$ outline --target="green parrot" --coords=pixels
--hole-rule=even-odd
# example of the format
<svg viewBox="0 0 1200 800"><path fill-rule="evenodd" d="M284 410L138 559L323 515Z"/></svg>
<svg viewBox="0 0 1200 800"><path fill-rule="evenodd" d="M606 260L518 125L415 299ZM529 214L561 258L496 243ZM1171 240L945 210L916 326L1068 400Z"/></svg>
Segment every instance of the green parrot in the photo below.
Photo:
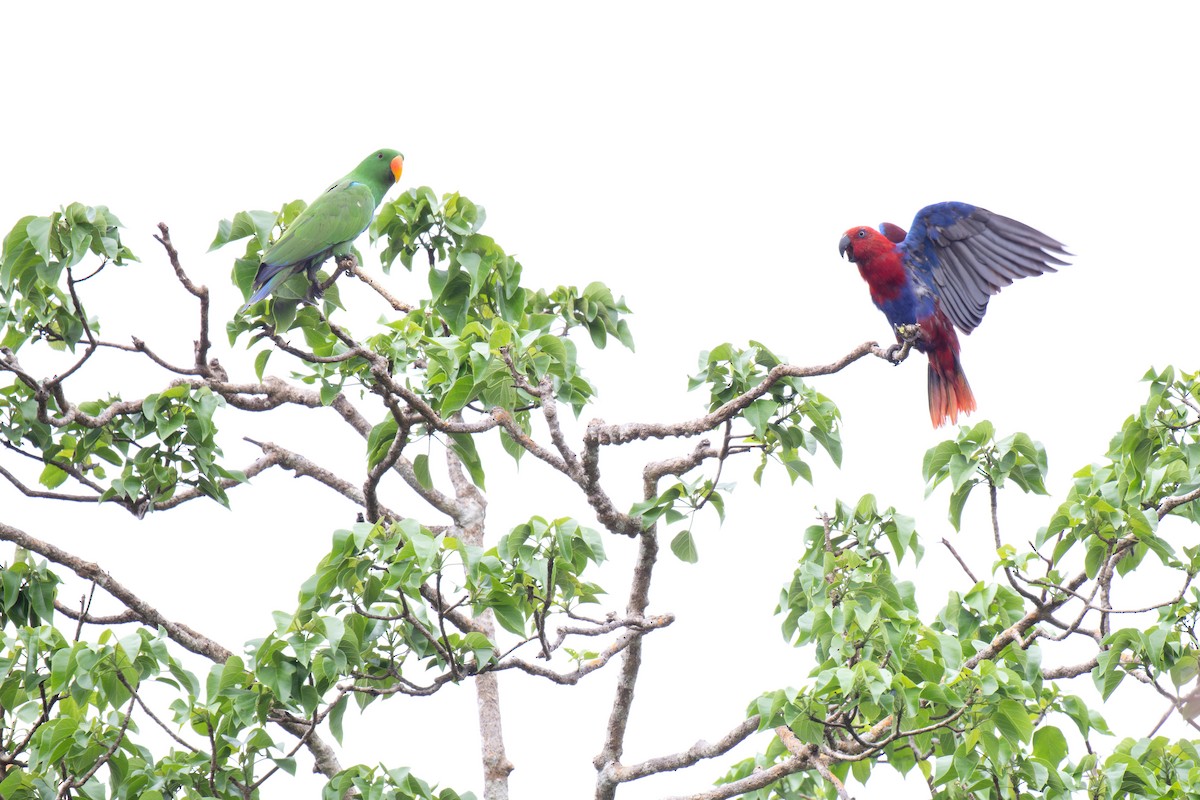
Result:
<svg viewBox="0 0 1200 800"><path fill-rule="evenodd" d="M306 270L310 282L315 283L317 269L332 255L336 257L348 255L354 241L369 225L379 204L390 187L400 180L404 157L396 150L382 149L365 158L355 169L332 185L299 215L277 240L264 252L252 284L252 294L239 313L265 298L292 276Z"/></svg>

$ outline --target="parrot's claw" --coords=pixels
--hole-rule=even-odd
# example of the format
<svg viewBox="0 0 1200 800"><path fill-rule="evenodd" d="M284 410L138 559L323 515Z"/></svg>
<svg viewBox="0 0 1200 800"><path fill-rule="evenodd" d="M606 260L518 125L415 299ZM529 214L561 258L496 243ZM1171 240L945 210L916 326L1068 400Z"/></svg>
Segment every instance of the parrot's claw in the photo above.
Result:
<svg viewBox="0 0 1200 800"><path fill-rule="evenodd" d="M894 326L897 342L886 349L885 356L893 365L897 365L906 359L911 349L918 341L921 335L921 329L919 324L902 324Z"/></svg>

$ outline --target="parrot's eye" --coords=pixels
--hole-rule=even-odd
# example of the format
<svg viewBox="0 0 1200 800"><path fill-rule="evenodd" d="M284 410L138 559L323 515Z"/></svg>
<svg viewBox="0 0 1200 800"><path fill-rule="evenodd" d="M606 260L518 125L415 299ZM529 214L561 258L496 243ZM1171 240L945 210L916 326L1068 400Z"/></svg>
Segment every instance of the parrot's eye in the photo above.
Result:
<svg viewBox="0 0 1200 800"><path fill-rule="evenodd" d="M858 238L865 238L866 236L866 230L864 229L859 229L857 233Z"/></svg>

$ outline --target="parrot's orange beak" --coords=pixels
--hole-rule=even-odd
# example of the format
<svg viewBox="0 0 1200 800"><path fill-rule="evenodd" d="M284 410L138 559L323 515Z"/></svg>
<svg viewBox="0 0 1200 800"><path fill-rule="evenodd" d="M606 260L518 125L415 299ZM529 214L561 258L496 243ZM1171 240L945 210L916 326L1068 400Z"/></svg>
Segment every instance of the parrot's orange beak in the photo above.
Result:
<svg viewBox="0 0 1200 800"><path fill-rule="evenodd" d="M396 155L391 162L391 170L395 180L397 183L399 181L402 173L403 165L403 155Z"/></svg>

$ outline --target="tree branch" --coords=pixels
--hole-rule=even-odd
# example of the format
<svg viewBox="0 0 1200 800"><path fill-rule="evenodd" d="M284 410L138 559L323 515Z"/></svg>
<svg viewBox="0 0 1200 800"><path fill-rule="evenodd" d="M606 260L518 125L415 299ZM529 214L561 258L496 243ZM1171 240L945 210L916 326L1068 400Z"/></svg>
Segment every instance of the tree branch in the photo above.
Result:
<svg viewBox="0 0 1200 800"><path fill-rule="evenodd" d="M186 274L181 265L178 254L171 241L167 224L159 222L158 227L162 236L153 236L164 248L178 280L185 289L199 300L200 331L198 339L195 343L195 361L196 369L207 375L211 374L208 363L208 352L211 346L209 335L209 292L206 286L194 284Z"/></svg>
<svg viewBox="0 0 1200 800"><path fill-rule="evenodd" d="M584 441L590 445L619 445L634 441L654 438L687 437L702 434L719 426L745 409L782 379L789 377L811 377L833 374L867 355L873 355L892 362L886 351L874 342L867 342L858 346L848 354L827 365L808 367L785 364L776 365L758 385L727 402L709 414L687 421L672 423L629 423L610 425L596 419L588 426Z"/></svg>
<svg viewBox="0 0 1200 800"><path fill-rule="evenodd" d="M754 733L758 727L758 717L754 716L741 723L716 742L711 744L703 740L698 741L688 750L647 760L638 764L627 766L615 763L608 767L609 777L614 783L628 782L652 775L689 767L703 760L721 756Z"/></svg>
<svg viewBox="0 0 1200 800"><path fill-rule="evenodd" d="M14 543L70 570L83 579L93 582L127 607L144 624L150 627L162 627L170 638L185 649L219 663L224 663L233 653L182 623L172 621L113 578L98 565L75 556L49 543L34 537L0 521L0 538Z"/></svg>
<svg viewBox="0 0 1200 800"><path fill-rule="evenodd" d="M370 288L382 297L394 310L404 313L414 311L414 306L399 300L384 289L382 285L377 281L357 263L357 259L346 259L352 262L348 268L344 267L345 271L367 284ZM339 260L339 266L343 266L343 260Z"/></svg>
<svg viewBox="0 0 1200 800"><path fill-rule="evenodd" d="M1200 486L1198 488L1182 495L1170 496L1161 501L1157 509L1157 513L1160 520L1177 507L1193 501L1200 498Z"/></svg>
<svg viewBox="0 0 1200 800"><path fill-rule="evenodd" d="M305 457L271 442L259 442L246 438L247 441L263 450L267 460L300 476L309 477L330 488L363 508L367 508L367 500L361 488L342 478ZM396 521L405 519L401 514L379 504L379 512L381 517Z"/></svg>
<svg viewBox="0 0 1200 800"><path fill-rule="evenodd" d="M634 690L640 669L642 637L637 635L629 644L623 655L613 704L602 749L592 762L598 772L596 795L596 800L613 800L617 784L609 774L610 765L619 763L623 751L625 734L633 701ZM649 602L649 587L658 550L656 531L652 528L643 532L639 538L639 553L634 569L627 609L627 616L644 616Z"/></svg>
<svg viewBox="0 0 1200 800"><path fill-rule="evenodd" d="M548 667L514 658L501 661L493 670L516 669L534 676L545 678L559 685L575 685L585 676L602 668L615 656L623 652L636 641L649 632L670 625L675 619L674 615L667 614L652 617L626 618L619 623L628 629L619 636L595 658L582 663L576 670L568 673L560 673ZM576 631L585 635L596 635L600 631L592 632ZM559 643L549 648L553 652L563 640L560 636Z"/></svg>

